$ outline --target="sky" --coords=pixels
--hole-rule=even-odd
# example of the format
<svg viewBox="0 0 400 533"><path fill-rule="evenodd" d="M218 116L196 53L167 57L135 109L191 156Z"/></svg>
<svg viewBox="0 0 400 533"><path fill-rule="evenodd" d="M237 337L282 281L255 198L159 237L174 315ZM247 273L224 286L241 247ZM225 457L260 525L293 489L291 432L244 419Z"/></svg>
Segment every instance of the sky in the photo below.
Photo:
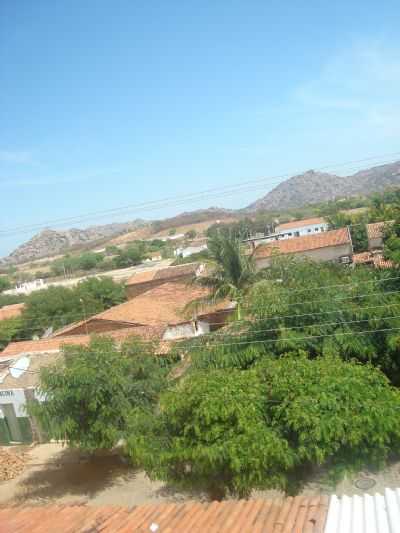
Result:
<svg viewBox="0 0 400 533"><path fill-rule="evenodd" d="M193 1L71 0L65 1L1 0L0 9L0 257L36 233L31 226L63 218L180 196L266 177L259 190L145 211L134 211L90 222L100 223L137 218L156 219L189 210L216 205L229 208L243 207L268 192L286 175L330 165L329 170L346 176L361 167L342 163L377 156L369 165L400 158L386 155L400 152L400 42L398 38L399 1L326 1ZM23 225L29 229L8 236L1 233Z"/></svg>

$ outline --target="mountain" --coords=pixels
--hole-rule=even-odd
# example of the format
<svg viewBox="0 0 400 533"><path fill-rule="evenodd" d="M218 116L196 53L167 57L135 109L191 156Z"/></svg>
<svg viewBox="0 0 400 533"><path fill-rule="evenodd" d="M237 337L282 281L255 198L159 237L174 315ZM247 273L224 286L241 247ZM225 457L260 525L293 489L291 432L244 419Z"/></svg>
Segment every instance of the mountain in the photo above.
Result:
<svg viewBox="0 0 400 533"><path fill-rule="evenodd" d="M6 258L0 260L0 264L6 265L17 264L63 253L72 248L78 248L88 244L93 244L100 242L104 239L108 239L136 229L144 224L140 219L135 221L124 223L114 223L98 226L93 226L86 229L73 229L62 231L58 231L50 229L43 230L28 241L17 248Z"/></svg>
<svg viewBox="0 0 400 533"><path fill-rule="evenodd" d="M344 197L368 194L381 191L387 188L400 185L400 161L394 163L377 166L348 176L342 177L332 174L310 170L302 174L291 177L280 184L260 199L249 205L246 209L250 211L265 210L280 210L299 207Z"/></svg>

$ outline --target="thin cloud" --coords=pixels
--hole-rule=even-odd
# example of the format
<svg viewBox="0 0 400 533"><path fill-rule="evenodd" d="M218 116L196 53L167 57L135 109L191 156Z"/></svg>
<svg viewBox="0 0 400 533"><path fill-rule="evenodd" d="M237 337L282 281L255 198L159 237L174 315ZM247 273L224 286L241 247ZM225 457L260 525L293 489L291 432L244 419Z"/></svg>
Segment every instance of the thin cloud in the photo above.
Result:
<svg viewBox="0 0 400 533"><path fill-rule="evenodd" d="M398 106L398 87L400 80L400 49L389 48L380 41L365 41L352 44L346 49L341 50L328 60L316 77L296 88L291 96L295 105L303 107L315 113L319 111L324 112L334 111L348 120L357 120L359 124L365 127L378 127L390 134L399 133L400 129Z"/></svg>

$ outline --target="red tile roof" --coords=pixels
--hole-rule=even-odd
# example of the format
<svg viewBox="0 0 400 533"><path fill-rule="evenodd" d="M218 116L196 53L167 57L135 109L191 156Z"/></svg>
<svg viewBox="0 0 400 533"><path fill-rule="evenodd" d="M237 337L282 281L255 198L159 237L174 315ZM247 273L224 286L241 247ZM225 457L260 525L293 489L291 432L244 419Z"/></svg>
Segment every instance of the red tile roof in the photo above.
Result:
<svg viewBox="0 0 400 533"><path fill-rule="evenodd" d="M0 320L2 320L11 318L15 318L21 315L22 312L26 304L22 303L18 303L16 304L8 305L1 308L0 309Z"/></svg>
<svg viewBox="0 0 400 533"><path fill-rule="evenodd" d="M351 240L348 228L340 228L340 229L323 232L316 234L286 239L279 240L257 246L253 254L253 258L257 259L270 257L273 253L286 254L299 253L311 250L327 247L332 247L347 244L351 244Z"/></svg>
<svg viewBox="0 0 400 533"><path fill-rule="evenodd" d="M307 226L310 225L322 224L326 224L327 222L324 218L320 217L313 217L315 218L310 218L301 220L297 220L281 224L279 224L276 228L277 232L290 229Z"/></svg>
<svg viewBox="0 0 400 533"><path fill-rule="evenodd" d="M381 238L383 237L383 232L384 230L386 225L390 225L393 224L393 221L386 221L388 222L382 221L384 222L379 222L367 224L366 226L368 239L372 239Z"/></svg>
<svg viewBox="0 0 400 533"><path fill-rule="evenodd" d="M395 266L393 262L384 258L383 254L379 253L364 252L353 255L353 264L368 264L373 265L377 268L392 268Z"/></svg>
<svg viewBox="0 0 400 533"><path fill-rule="evenodd" d="M246 532L275 533L291 532L308 533L323 533L325 524L328 506L328 496L319 496L311 498L301 497L269 500L247 500L200 503L196 502L151 504L131 508L115 507L98 507L86 505L18 506L0 508L0 533L30 533L33 526L36 533L53 531L58 533L99 531L113 533L117 531L136 532L181 533L214 531L220 533Z"/></svg>
<svg viewBox="0 0 400 533"><path fill-rule="evenodd" d="M0 353L0 357L12 357L24 353L42 353L59 351L64 344L85 345L89 344L91 337L90 335L70 335L72 336L59 337L34 340L20 341L12 342ZM160 331L150 327L132 327L132 328L106 332L103 336L110 336L117 341L122 341L133 335L150 340L156 337L160 338Z"/></svg>
<svg viewBox="0 0 400 533"><path fill-rule="evenodd" d="M126 285L133 285L137 284L146 283L155 280L162 280L173 279L181 277L186 277L192 275L194 276L199 267L199 263L187 263L187 264L175 266L171 266L159 269L155 269L134 274L132 277L127 280Z"/></svg>
<svg viewBox="0 0 400 533"><path fill-rule="evenodd" d="M187 304L196 299L204 297L208 294L208 289L178 281L176 282L167 282L148 291L140 295L135 298L101 313L94 317L109 320L132 322L147 325L152 325L173 324L181 322L184 317L183 310Z"/></svg>

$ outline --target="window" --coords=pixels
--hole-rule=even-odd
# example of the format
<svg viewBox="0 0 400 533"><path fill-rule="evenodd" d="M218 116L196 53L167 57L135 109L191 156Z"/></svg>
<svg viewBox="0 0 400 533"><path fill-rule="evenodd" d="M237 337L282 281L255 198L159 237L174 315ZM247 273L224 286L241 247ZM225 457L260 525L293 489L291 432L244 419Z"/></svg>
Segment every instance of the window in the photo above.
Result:
<svg viewBox="0 0 400 533"><path fill-rule="evenodd" d="M299 231L295 231L294 234L297 238L298 237L300 236L300 232Z"/></svg>
<svg viewBox="0 0 400 533"><path fill-rule="evenodd" d="M306 230L309 232L307 233L311 233L311 229Z"/></svg>
<svg viewBox="0 0 400 533"><path fill-rule="evenodd" d="M319 228L315 228L315 232L318 232L319 230Z"/></svg>

